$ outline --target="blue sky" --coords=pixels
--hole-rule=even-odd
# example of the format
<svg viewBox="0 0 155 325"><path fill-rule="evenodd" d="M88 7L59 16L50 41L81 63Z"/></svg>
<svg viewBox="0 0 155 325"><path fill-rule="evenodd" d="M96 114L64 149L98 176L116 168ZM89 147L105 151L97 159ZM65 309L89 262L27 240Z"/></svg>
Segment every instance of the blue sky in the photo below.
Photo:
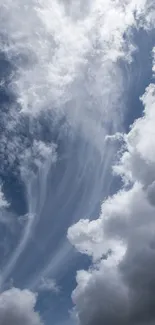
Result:
<svg viewBox="0 0 155 325"><path fill-rule="evenodd" d="M0 2L1 11L0 26L0 179L1 190L0 195L0 325L18 324L31 325L65 325L112 325L116 322L125 325L152 325L155 319L153 297L154 276L145 269L147 262L154 271L154 248L149 252L154 242L154 172L155 155L153 123L155 119L154 102L155 38L154 34L155 20L155 8L152 0L105 1L101 0L90 1L52 0L45 1L25 0L21 4L19 0ZM139 289L137 278L144 291Z"/></svg>

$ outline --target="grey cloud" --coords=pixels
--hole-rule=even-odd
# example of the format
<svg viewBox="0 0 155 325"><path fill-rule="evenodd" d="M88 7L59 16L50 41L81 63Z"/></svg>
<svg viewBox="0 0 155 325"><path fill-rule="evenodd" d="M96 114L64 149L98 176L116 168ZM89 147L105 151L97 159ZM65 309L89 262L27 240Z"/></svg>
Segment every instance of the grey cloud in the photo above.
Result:
<svg viewBox="0 0 155 325"><path fill-rule="evenodd" d="M35 310L36 299L36 295L28 290L22 290L14 288L11 289L6 291L0 294L0 325L40 325L44 324L42 323L39 315Z"/></svg>
<svg viewBox="0 0 155 325"><path fill-rule="evenodd" d="M109 324L117 324L124 325L126 320L128 316L128 306L129 308L128 299L128 290L122 282L120 274L114 269L110 271L108 267L101 265L99 270L89 271L90 278L84 288L80 287L84 277L84 274L80 273L77 277L78 286L73 293L73 301L76 302L76 306L78 313L80 324L91 325L98 324L96 325Z"/></svg>
<svg viewBox="0 0 155 325"><path fill-rule="evenodd" d="M80 251L84 253L91 252L93 258L98 254L95 252L102 249L104 254L109 245L111 252L104 261L100 253L100 260L94 261L89 271L82 271L77 274L77 286L73 293L73 300L76 306L76 311L81 325L113 325L117 324L121 325L151 325L155 323L155 304L154 300L155 290L155 205L154 200L155 196L154 177L155 155L154 127L155 123L155 85L151 84L146 90L145 94L142 98L144 106L144 116L136 121L129 132L125 137L126 149L121 158L119 164L115 168L124 181L124 188L112 197L107 199L102 205L102 211L99 219L95 221L88 221L83 224L82 220L71 228L68 233L72 243ZM93 239L98 237L99 243L99 249ZM130 189L125 185L130 184Z"/></svg>

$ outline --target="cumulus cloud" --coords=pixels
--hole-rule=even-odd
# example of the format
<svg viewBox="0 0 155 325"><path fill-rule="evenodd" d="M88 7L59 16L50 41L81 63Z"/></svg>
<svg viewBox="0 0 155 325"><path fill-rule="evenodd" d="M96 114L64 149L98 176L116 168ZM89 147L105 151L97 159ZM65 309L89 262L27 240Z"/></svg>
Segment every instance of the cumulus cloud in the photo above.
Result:
<svg viewBox="0 0 155 325"><path fill-rule="evenodd" d="M68 237L72 244L81 252L92 256L94 261L93 264L88 271L79 271L77 274L77 286L73 293L73 300L76 306L76 310L80 323L85 325L106 324L112 325L115 324L130 325L153 324L155 320L154 296L155 288L155 190L155 133L154 129L155 121L155 84L150 84L141 98L144 108L143 116L135 121L128 134L124 135L124 149L118 164L114 166L114 172L121 176L123 183L123 188L113 196L108 198L102 205L101 214L99 219L93 221L85 220L81 220L70 228L68 232Z"/></svg>
<svg viewBox="0 0 155 325"><path fill-rule="evenodd" d="M106 266L106 263L101 263L99 268L87 271L79 271L77 274L77 288L73 293L72 297L77 309L79 318L82 324L89 324L93 325L96 324L100 325L107 324L120 324L124 325L128 315L128 290L122 282L121 276L116 269L112 267Z"/></svg>
<svg viewBox="0 0 155 325"><path fill-rule="evenodd" d="M118 63L122 58L130 62L135 48L131 40L133 27L149 29L154 23L153 1L149 0L115 0L103 0L89 1L86 6L83 1L78 1L80 7L72 5L72 10L68 13L70 5L66 6L65 1L49 0L45 1L7 0L1 4L1 13L0 29L3 36L0 42L0 48L10 63L14 72L10 74L8 84L9 92L13 93L14 104L3 108L3 132L0 145L1 157L4 162L1 171L7 173L8 168L19 165L27 187L28 205L28 221L23 234L16 249L3 270L2 277L3 282L11 272L33 233L35 226L39 221L47 189L48 172L52 163L49 158L54 152L54 162L56 161L55 146L51 148L48 143L43 143L45 137L41 135L41 125L38 118L48 116L49 124L65 115L67 125L77 126L96 148L103 154L104 139L107 129L107 124L112 122L113 130L121 123L121 108L124 86L122 71ZM78 286L73 295L81 322L88 324L105 321L112 322L113 318L120 323L126 320L129 307L134 315L134 310L128 298L131 293L129 284L131 276L124 271L130 258L130 246L135 243L136 248L141 239L147 242L145 212L149 217L149 224L147 229L153 229L152 217L154 212L154 182L152 178L154 157L148 143L145 143L147 153L142 152L141 145L134 151L139 142L136 132L140 132L139 122L125 138L126 150L115 170L131 188L126 188L105 202L102 207L102 213L99 220L91 222L89 220L81 221L70 229L68 233L70 240L80 252L86 253L93 258L94 266L87 272L79 273L77 277ZM151 85L142 99L146 108L151 105L151 89ZM111 155L107 154L105 158L105 166L108 165ZM47 288L48 283L44 280L40 288ZM90 304L94 304L91 313L88 311ZM146 163L146 157L149 153L152 157ZM85 6L85 13L81 15L81 8ZM113 312L110 317L109 310L113 306ZM150 115L146 111L144 120ZM144 217L140 220L140 211ZM143 169L139 171L139 163ZM96 298L101 292L100 299ZM2 79L1 86L5 86ZM105 300L104 307L101 300ZM106 255L107 261L103 262ZM112 300L112 288L114 288Z"/></svg>
<svg viewBox="0 0 155 325"><path fill-rule="evenodd" d="M14 288L11 289L6 291L5 291L0 294L0 325L22 325L20 324L27 325L41 325L43 324L38 313L35 311L36 299L36 295L30 291L28 290L22 290Z"/></svg>
<svg viewBox="0 0 155 325"><path fill-rule="evenodd" d="M145 93L141 99L145 107L144 112L144 117L136 121L128 135L125 136L127 150L122 157L119 165L114 167L114 171L115 171L122 175L123 179L127 182L129 181L131 182L140 181L143 185L148 186L153 180L155 155L154 148L154 135L155 137L154 123L155 115L154 108L155 84L150 84Z"/></svg>

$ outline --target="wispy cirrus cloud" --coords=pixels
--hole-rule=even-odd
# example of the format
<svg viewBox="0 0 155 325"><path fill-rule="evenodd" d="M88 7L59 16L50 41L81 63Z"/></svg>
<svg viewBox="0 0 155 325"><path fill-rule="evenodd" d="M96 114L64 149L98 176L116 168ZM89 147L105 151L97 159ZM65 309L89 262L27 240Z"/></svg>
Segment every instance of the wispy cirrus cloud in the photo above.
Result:
<svg viewBox="0 0 155 325"><path fill-rule="evenodd" d="M108 198L102 205L102 211L99 219L92 221L81 221L69 229L68 236L77 249L83 253L91 255L94 259L94 263L88 271L79 271L77 274L77 286L73 294L73 300L76 305L76 309L81 324L101 324L108 322L108 324L113 324L117 322L120 324L151 324L155 321L154 304L154 286L155 282L154 271L155 267L154 262L155 253L154 248L155 220L154 222L155 206L155 181L154 174L155 152L154 139L155 135L154 131L155 115L155 84L150 84L141 99L144 106L144 116L136 120L132 126L128 134L124 135L124 151L121 156L119 163L114 167L114 171L121 176L124 183L123 188L112 197Z"/></svg>
<svg viewBox="0 0 155 325"><path fill-rule="evenodd" d="M6 85L7 91L12 97L12 102L3 105L3 125L0 146L2 164L1 171L6 176L8 170L15 174L25 186L27 201L26 219L17 245L2 269L2 284L10 276L22 257L23 264L21 268L25 271L25 264L29 278L25 281L34 288L42 278L39 288L54 289L54 283L50 282L48 277L52 272L63 273L62 265L69 262L71 249L65 238L66 227L81 216L93 214L97 204L103 199L103 186L108 188L110 182L107 178L115 150L114 145L108 146L105 140L110 130L112 134L123 129L123 120L126 108L124 95L128 87L121 64L129 65L137 45L133 43L133 31L143 29L149 33L154 23L153 0L129 0L121 1L117 0L75 1L32 1L6 0L1 6L1 17L0 26L2 37L0 41L0 48L10 65L10 72ZM71 242L81 252L93 257L94 265L88 272L78 272L77 279L78 285L73 296L81 323L92 324L117 321L123 325L129 315L134 322L136 312L128 297L132 292L134 301L140 297L128 283L133 281L124 269L129 264L130 245L140 249L138 243L147 242L146 222L135 216L142 200L141 209L149 215L148 227L152 227L154 188L152 177L153 168L150 159L154 162L153 147L153 130L151 121L148 127L148 120L153 121L154 116L149 109L153 104L153 87L151 84L142 100L145 106L145 117L136 122L129 134L118 139L124 142L126 149L114 171L126 182L130 184L130 191L126 188L104 202L100 219L93 221L85 220L70 228L68 235ZM50 174L52 166L60 165L61 151L55 142L64 139L67 161L63 174L59 168L60 176L55 183L56 191L51 191ZM40 255L44 263L38 263L37 271L30 272L32 264L35 268ZM142 128L149 134L149 142L143 134ZM54 225L49 216L49 211L56 220ZM139 239L139 228L142 235L144 240ZM4 89L4 79L0 84ZM90 304L94 307L88 312ZM128 278L122 281L124 275ZM67 219L68 213L72 216ZM102 259L106 256L107 260Z"/></svg>
<svg viewBox="0 0 155 325"><path fill-rule="evenodd" d="M125 10L121 3L115 2L115 9L113 1L108 1L103 7L103 1L99 0L95 3L91 1L84 14L81 15L82 2L79 3L79 18L76 17L77 6L72 6L72 11L68 13L67 5L61 1L34 1L26 1L21 5L20 1L7 1L1 5L2 19L0 23L1 32L3 36L0 43L0 48L10 65L10 71L7 83L7 91L12 97L12 102L3 105L3 131L1 137L1 157L4 162L2 172L6 171L16 172L17 176L25 184L27 197L28 217L24 233L19 244L4 269L3 276L4 280L13 269L29 241L31 235L39 219L38 215L41 211L46 197L48 172L51 167L53 161L51 157L55 157L54 149L47 155L50 145L54 148L52 137L54 133L51 129L63 118L64 122L58 133L70 132L71 138L80 133L84 139L83 144L87 149L81 147L80 150L89 153L94 157L93 150L97 150L101 156L99 163L104 161L104 166L101 173L100 178L105 178L107 168L115 149L111 147L108 153L103 159L105 148L104 138L110 125L114 129L121 125L122 117L121 109L123 105L123 75L117 60L123 58L130 60L134 48L127 32L134 23L133 8L127 5L129 10ZM79 160L79 166L80 182L84 174L81 170L85 164L85 169L91 160L88 155L87 161ZM43 130L41 121L48 123L48 140L44 140L44 134L47 130ZM59 183L62 187L67 183L68 175L65 173L64 183ZM123 38L126 33L126 40Z"/></svg>

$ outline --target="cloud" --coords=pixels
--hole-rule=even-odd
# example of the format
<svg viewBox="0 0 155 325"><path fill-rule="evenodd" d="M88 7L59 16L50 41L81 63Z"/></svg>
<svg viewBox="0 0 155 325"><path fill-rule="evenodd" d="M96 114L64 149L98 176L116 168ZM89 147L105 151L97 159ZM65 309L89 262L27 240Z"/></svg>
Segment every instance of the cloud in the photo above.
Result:
<svg viewBox="0 0 155 325"><path fill-rule="evenodd" d="M0 185L0 209L3 209L8 207L9 205L9 204L6 199L2 190L2 185Z"/></svg>
<svg viewBox="0 0 155 325"><path fill-rule="evenodd" d="M152 52L153 60L153 67L152 68L154 78L155 76L155 47L154 47Z"/></svg>
<svg viewBox="0 0 155 325"><path fill-rule="evenodd" d="M123 91L123 76L120 68L116 61L123 57L130 59L133 47L128 36L126 41L123 36L134 21L133 9L124 11L124 7L119 2L114 5L114 1L109 1L103 6L104 0L91 1L86 10L86 14L81 16L79 10L79 19L75 18L76 5L72 5L72 11L68 15L65 1L50 0L46 1L30 1L24 0L22 7L20 0L8 0L0 5L3 18L0 22L1 33L3 37L0 41L0 49L10 66L10 72L7 85L7 91L10 95L12 102L5 104L2 110L2 133L0 145L0 157L3 162L0 170L7 178L9 173L16 172L18 181L21 175L25 182L28 208L28 221L18 246L14 251L5 267L2 278L5 279L15 266L20 256L23 252L35 227L39 220L47 192L48 172L51 166L49 156L49 143L44 139L48 137L48 142L52 142L52 137L57 138L56 133L65 135L71 131L71 137L77 134L77 130L84 139L83 143L88 149L88 156L83 160L86 167L91 158L89 154L93 154L93 146L103 156L104 137L107 131L107 125L112 122L114 130L120 122L122 116L116 113L121 107L120 101ZM104 175L114 150L110 149L106 157ZM63 183L67 188L68 175L64 172ZM64 123L61 128L57 122L63 117ZM81 146L79 157L83 155ZM79 163L80 169L83 163L82 159ZM55 132L55 125L60 129ZM37 176L32 173L35 169ZM81 0L80 7L84 6ZM72 146L71 150L76 150Z"/></svg>
<svg viewBox="0 0 155 325"><path fill-rule="evenodd" d="M24 179L27 191L28 208L27 221L24 231L20 240L14 251L8 260L2 273L1 278L1 284L3 284L8 276L11 272L20 256L25 248L30 237L34 229L35 224L40 217L41 211L43 207L45 201L47 188L47 180L52 163L55 164L57 159L56 146L54 143L46 144L42 141L38 141L34 139L30 147L24 149L24 154L22 151L20 158L21 163L20 170L22 178ZM38 188L38 180L40 185Z"/></svg>
<svg viewBox="0 0 155 325"><path fill-rule="evenodd" d="M114 1L110 0L106 1L100 0L95 1L90 1L88 6L84 5L82 1L78 1L79 6L73 2L69 15L68 12L68 4L64 1L49 0L45 2L33 0L33 2L25 1L22 7L19 0L14 1L8 0L1 7L3 14L3 19L0 26L8 41L0 43L1 48L15 67L17 71L12 77L9 84L10 88L15 95L18 103L23 114L27 114L31 116L35 116L44 111L52 111L56 114L57 118L62 117L64 113L70 123L82 125L82 131L89 137L92 133L91 141L97 137L96 132L96 116L98 116L98 129L100 120L101 122L100 130L105 122L111 120L111 115L120 110L120 98L122 95L124 82L121 69L116 62L122 58L130 61L135 47L132 42L132 28L135 27L139 28L139 17L143 18L147 8L147 18L152 10L147 4L147 0L133 1ZM115 117L115 123L117 124L118 117L119 113ZM78 9L79 19L75 18ZM111 94L113 94L113 100L111 100ZM87 99L91 97L91 102Z"/></svg>
<svg viewBox="0 0 155 325"><path fill-rule="evenodd" d="M61 290L60 289L57 285L55 280L53 279L51 279L46 277L42 277L40 281L37 286L37 291L44 292L45 290L45 292L49 291L52 292L57 293Z"/></svg>
<svg viewBox="0 0 155 325"><path fill-rule="evenodd" d="M41 136L41 124L38 117L48 118L51 128L56 121L65 116L66 124L79 131L84 138L89 139L90 149L86 151L84 146L79 153L79 157L86 153L80 164L85 171L89 162L94 155L93 146L99 150L103 158L104 144L104 138L107 132L108 125L112 123L112 129L116 131L122 120L123 93L125 84L121 68L118 63L122 58L130 62L135 48L132 42L132 28L142 27L148 29L153 22L153 16L150 5L151 1L141 0L137 1L129 0L124 1L102 0L90 1L83 16L78 11L78 20L75 16L76 7L72 6L72 10L69 15L64 1L49 0L31 1L23 0L22 5L20 0L6 0L1 6L2 18L0 22L1 35L0 48L4 53L13 70L10 76L8 84L9 92L13 93L14 102L4 114L4 132L1 139L0 146L2 161L4 157L3 172L7 173L8 167L19 164L26 179L28 203L28 221L17 247L3 269L2 278L4 282L15 266L20 256L26 247L40 217L47 189L48 173L50 167L49 160L44 159L48 153L49 146L43 144L44 136ZM98 260L104 256L108 256L107 273L114 283L115 293L113 303L117 302L117 287L121 289L120 300L126 302L126 286L122 284L120 275L117 269L118 262L127 254L129 233L127 225L132 215L128 212L131 203L134 211L134 195L141 199L145 198L142 186L135 185L130 192L124 190L103 205L103 212L110 216L104 226L102 214L98 221L92 223L87 220L70 229L69 236L72 243L82 252L87 253L92 257L98 268L100 273L95 269L88 272L92 275L87 287L85 289L85 274L79 295L78 289L83 277L83 272L78 279L78 286L74 296L77 307L80 311L80 298L85 295L85 290L93 283L93 275L98 277L93 287L103 287L108 292L108 281L101 286L99 281L102 277L101 266ZM125 163L121 162L114 170L131 182L135 173L133 169L128 176L123 170ZM54 260L66 261L64 251L66 246L61 244L61 249L54 254ZM112 155L107 152L104 159L105 175ZM87 309L88 305L82 304L83 311L79 318L88 320ZM148 183L148 197L153 201L153 183ZM38 172L37 177L28 177L35 168ZM94 300L94 314L98 313L101 307L98 310ZM115 215L115 209L122 218L118 221ZM126 209L126 218L124 222L122 209ZM117 315L121 305L119 301L116 307ZM133 165L130 157L125 164ZM48 271L49 266L53 267L53 259L47 268ZM116 207L112 209L114 199ZM151 202L150 212L154 208ZM112 265L114 269L113 273L110 272ZM67 189L66 177L64 183ZM123 228L120 234L120 228L118 224ZM81 0L80 7L84 6ZM147 19L144 18L147 10ZM119 203L121 208L116 209ZM112 226L116 223L116 229ZM139 180L143 176L139 175ZM124 200L124 205L120 202ZM147 201L145 207L147 211Z"/></svg>
<svg viewBox="0 0 155 325"><path fill-rule="evenodd" d="M94 269L87 272L83 271L79 271L77 274L77 287L72 296L73 302L76 303L76 310L78 313L79 318L82 324L89 324L93 325L96 324L100 325L105 324L120 324L124 325L128 314L128 291L124 284L123 286L122 280L120 275L115 268L109 268L105 263L101 263L99 269Z"/></svg>
<svg viewBox="0 0 155 325"><path fill-rule="evenodd" d="M5 196L3 190L3 184L0 184L0 223L6 226L7 226L7 229L8 227L11 232L14 228L13 220L12 215L8 210L8 209L10 205ZM2 240L3 242L3 237Z"/></svg>
<svg viewBox="0 0 155 325"><path fill-rule="evenodd" d="M103 160L105 145L104 138L110 125L115 130L121 123L122 118L123 94L125 84L123 74L118 61L123 58L129 62L135 48L132 43L130 29L136 25L135 11L142 15L145 5L145 1L140 1L138 5L127 1L126 7L119 1L106 1L101 0L85 2L79 0L78 17L77 19L77 6L73 0L72 11L65 1L54 0L40 1L35 0L31 1L23 0L22 5L20 0L6 0L1 6L2 18L0 25L2 37L0 41L0 48L5 58L10 64L10 73L8 78L7 89L8 93L12 95L12 103L3 108L3 133L1 138L0 149L2 163L2 171L6 176L8 171L19 168L26 186L28 217L24 232L18 245L11 255L3 270L2 278L5 282L6 277L10 274L27 246L35 228L39 223L47 192L48 178L48 172L51 166L49 159L43 159L49 155L49 144L45 143L45 138L52 143L52 138L59 139L71 133L72 140L78 134L82 140L82 145L79 149L78 160L79 167L77 175L82 185L86 167L94 157L94 147L102 157L98 159L98 164L105 163L102 172L98 171L96 179L98 178L102 187L102 180L105 176L115 149L111 146ZM59 189L64 186L68 189L68 176L65 172L59 185ZM69 155L76 149L68 145ZM62 255L62 246L56 256ZM58 121L63 117L63 122L60 127ZM83 209L83 202L78 209ZM91 192L97 201L94 193L95 189ZM91 195L86 188L85 193ZM37 170L37 176L32 173ZM50 265L54 265L52 259ZM56 127L60 129L55 132ZM68 247L66 243L63 247Z"/></svg>
<svg viewBox="0 0 155 325"><path fill-rule="evenodd" d="M36 295L31 292L28 290L22 290L14 288L11 289L6 291L5 291L0 294L0 325L22 325L20 324L27 325L41 325L43 324L38 313L35 311L36 299Z"/></svg>
<svg viewBox="0 0 155 325"><path fill-rule="evenodd" d="M68 237L72 244L81 252L90 255L93 259L93 263L88 271L79 271L77 274L77 286L72 295L78 317L81 324L93 325L108 324L138 325L147 324L152 325L155 321L154 301L155 283L155 182L155 133L154 129L155 121L155 84L150 84L141 98L144 108L143 116L135 121L128 134L124 135L124 149L119 161L114 167L114 172L121 176L123 183L123 188L113 196L108 198L102 205L101 213L99 219L91 221L87 220L81 220L70 228L68 232Z"/></svg>
<svg viewBox="0 0 155 325"><path fill-rule="evenodd" d="M122 155L121 160L119 165L114 167L114 171L121 175L126 182L130 181L131 182L140 181L143 185L148 186L153 180L155 155L154 146L154 140L155 132L153 126L155 117L154 108L155 84L150 84L145 93L141 99L145 107L144 112L144 117L136 121L128 135L125 136L127 151Z"/></svg>

